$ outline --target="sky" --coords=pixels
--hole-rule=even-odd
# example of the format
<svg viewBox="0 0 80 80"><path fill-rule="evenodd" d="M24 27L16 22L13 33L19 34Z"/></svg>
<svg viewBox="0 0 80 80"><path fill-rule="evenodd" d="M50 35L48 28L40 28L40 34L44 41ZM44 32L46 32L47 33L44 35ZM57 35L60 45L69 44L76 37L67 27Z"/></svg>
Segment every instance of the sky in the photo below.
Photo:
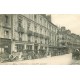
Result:
<svg viewBox="0 0 80 80"><path fill-rule="evenodd" d="M71 30L71 32L76 34L80 35L80 14L52 14L52 22L58 26L61 26L59 27L63 26L67 27L65 28Z"/></svg>

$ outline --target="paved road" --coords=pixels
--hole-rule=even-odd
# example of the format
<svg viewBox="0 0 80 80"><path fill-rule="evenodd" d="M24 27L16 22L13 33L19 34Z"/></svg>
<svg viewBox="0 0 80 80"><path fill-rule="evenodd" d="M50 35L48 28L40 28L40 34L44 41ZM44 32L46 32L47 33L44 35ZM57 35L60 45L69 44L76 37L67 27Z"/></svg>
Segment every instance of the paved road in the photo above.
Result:
<svg viewBox="0 0 80 80"><path fill-rule="evenodd" d="M62 55L58 56L49 57L51 56L49 56L45 58L39 59L30 60L18 61L12 62L2 63L0 64L8 65L6 64L10 65L8 64L13 65L28 65L26 64L31 65L33 64L34 65L40 64L38 65L62 65L71 64L72 62L72 54L71 53L69 54Z"/></svg>

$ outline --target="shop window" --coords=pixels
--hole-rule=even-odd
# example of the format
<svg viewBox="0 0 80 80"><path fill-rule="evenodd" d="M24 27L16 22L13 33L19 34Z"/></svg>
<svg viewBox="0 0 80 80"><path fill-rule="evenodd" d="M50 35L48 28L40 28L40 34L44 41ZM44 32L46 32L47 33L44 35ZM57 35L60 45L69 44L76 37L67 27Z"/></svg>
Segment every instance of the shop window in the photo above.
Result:
<svg viewBox="0 0 80 80"><path fill-rule="evenodd" d="M22 44L16 44L17 52L22 52L24 48L24 45Z"/></svg>
<svg viewBox="0 0 80 80"><path fill-rule="evenodd" d="M34 50L38 50L38 46L34 46Z"/></svg>
<svg viewBox="0 0 80 80"><path fill-rule="evenodd" d="M32 50L32 45L27 45L27 49L30 50Z"/></svg>

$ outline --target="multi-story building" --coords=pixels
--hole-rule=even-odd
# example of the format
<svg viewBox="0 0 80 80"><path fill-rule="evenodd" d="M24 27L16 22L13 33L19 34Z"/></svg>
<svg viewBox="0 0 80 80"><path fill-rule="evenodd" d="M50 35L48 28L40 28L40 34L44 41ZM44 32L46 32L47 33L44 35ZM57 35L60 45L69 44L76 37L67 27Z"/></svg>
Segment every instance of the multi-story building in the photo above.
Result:
<svg viewBox="0 0 80 80"><path fill-rule="evenodd" d="M80 36L72 33L71 32L70 30L66 30L65 26L60 28L55 25L51 22L51 17L50 15L48 16L44 14L1 14L0 17L0 52L9 52L7 53L16 52L22 52L24 50L30 50L39 52L37 51L41 50L45 50L47 53L51 51L52 53L55 47L67 47L74 48L72 47L80 48Z"/></svg>
<svg viewBox="0 0 80 80"><path fill-rule="evenodd" d="M58 31L58 46L60 47L64 47L62 46L66 47L64 46L68 47L71 47L71 31L70 30L66 30L66 28L65 27L61 27Z"/></svg>
<svg viewBox="0 0 80 80"><path fill-rule="evenodd" d="M11 53L11 15L2 15L1 13L0 18L0 53L7 52L7 53Z"/></svg>
<svg viewBox="0 0 80 80"><path fill-rule="evenodd" d="M50 48L51 45L52 47L56 46L56 43L57 39L56 41L57 27L55 25L50 22L46 16L47 15L39 14L14 14L13 16L12 14L13 20L12 25L13 29L13 33L12 46L12 51L16 51L19 52L25 49L38 51L39 50L46 50L48 52Z"/></svg>
<svg viewBox="0 0 80 80"><path fill-rule="evenodd" d="M73 33L71 35L72 41L72 45L73 49L80 48L80 36Z"/></svg>
<svg viewBox="0 0 80 80"><path fill-rule="evenodd" d="M79 48L80 48L80 36L73 33L72 34L70 30L66 30L66 28L64 27L62 27L58 29L58 34L57 39L58 45L57 43L58 47L67 47L71 49L76 48L74 49Z"/></svg>

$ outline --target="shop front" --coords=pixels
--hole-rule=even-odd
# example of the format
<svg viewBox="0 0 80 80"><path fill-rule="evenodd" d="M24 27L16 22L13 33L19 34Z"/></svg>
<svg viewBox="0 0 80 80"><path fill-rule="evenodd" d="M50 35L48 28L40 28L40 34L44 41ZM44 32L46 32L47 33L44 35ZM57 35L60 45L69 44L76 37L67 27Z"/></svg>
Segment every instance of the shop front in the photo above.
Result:
<svg viewBox="0 0 80 80"><path fill-rule="evenodd" d="M11 39L0 38L0 53L9 53L10 55L11 51Z"/></svg>

